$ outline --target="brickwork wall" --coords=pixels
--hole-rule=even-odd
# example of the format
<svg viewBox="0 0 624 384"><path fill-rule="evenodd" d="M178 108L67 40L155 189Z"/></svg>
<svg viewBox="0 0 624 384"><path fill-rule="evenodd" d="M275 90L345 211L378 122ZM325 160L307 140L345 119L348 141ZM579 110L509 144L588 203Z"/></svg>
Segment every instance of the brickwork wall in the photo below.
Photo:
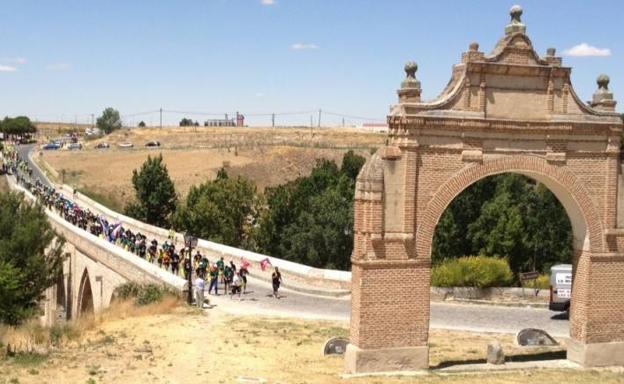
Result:
<svg viewBox="0 0 624 384"><path fill-rule="evenodd" d="M574 254L573 267L573 281L571 306L570 311L570 335L573 339L580 340L586 340L587 332L588 305L590 300L590 287L589 283L590 267L589 252L576 251Z"/></svg>
<svg viewBox="0 0 624 384"><path fill-rule="evenodd" d="M587 319L585 339L581 339L588 343L596 343L620 341L624 341L624 256L604 255L591 255L590 260L590 275L588 280L589 294L587 306Z"/></svg>
<svg viewBox="0 0 624 384"><path fill-rule="evenodd" d="M430 264L426 262L400 262L392 263L383 261L376 263L370 263L353 266L353 282L351 330L351 341L360 348L367 349L394 347L421 346L427 345L429 325L429 308Z"/></svg>
<svg viewBox="0 0 624 384"><path fill-rule="evenodd" d="M607 155L599 153L579 153L571 152L567 154L565 166L570 172L574 174L578 181L583 185L600 215L601 219L605 220L605 208L607 205L605 201L605 195L606 187L611 181L607 179L608 169ZM615 179L612 183L616 184Z"/></svg>

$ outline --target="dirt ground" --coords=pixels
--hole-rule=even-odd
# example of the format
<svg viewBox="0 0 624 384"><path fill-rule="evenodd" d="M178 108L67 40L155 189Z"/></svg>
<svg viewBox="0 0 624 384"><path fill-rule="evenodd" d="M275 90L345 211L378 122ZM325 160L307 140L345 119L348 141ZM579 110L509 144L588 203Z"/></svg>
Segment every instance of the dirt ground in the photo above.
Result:
<svg viewBox="0 0 624 384"><path fill-rule="evenodd" d="M112 150L104 152L89 151L71 152L67 151L45 152L42 158L57 171L65 170L65 182L88 192L93 192L113 201L115 205L124 205L134 196L131 181L133 169L139 169L148 156L162 155L180 197L184 197L192 185L196 185L214 178L219 168L226 164L231 176L242 176L252 179L260 191L268 186L277 185L304 175L308 175L318 159L325 158L340 163L345 150L278 146L265 148L242 148L236 152L222 148L208 149L186 149L141 150L131 151ZM368 156L370 152L359 150L359 155Z"/></svg>
<svg viewBox="0 0 624 384"><path fill-rule="evenodd" d="M63 180L115 209L122 207L133 197L131 182L132 171L139 168L149 155L155 156L161 153L180 196L184 198L191 186L214 178L219 167L226 166L232 176L242 175L253 180L260 191L269 186L278 185L310 173L317 161L322 158L335 161L339 164L345 152L350 149L367 158L373 150L384 143L384 134L341 129L318 129L312 132L308 129L294 128L199 128L142 129L122 130L100 139L85 142L85 149L78 151L42 151L42 159L58 172L64 172ZM160 140L161 148L147 149L142 145L149 140ZM112 145L110 149L98 150L93 147L99 142L106 142ZM122 142L131 142L135 144L134 149L121 149L116 145ZM49 138L40 136L40 142L45 142Z"/></svg>
<svg viewBox="0 0 624 384"><path fill-rule="evenodd" d="M482 373L444 375L434 372L417 378L403 377L378 377L343 379L340 375L343 369L342 356L326 357L321 355L322 346L329 337L348 335L348 324L340 322L312 321L229 315L216 309L209 310L203 314L179 307L171 313L122 318L105 322L83 335L81 340L52 353L47 358L33 359L10 358L0 362L0 384L17 383L228 383L370 383L387 384L414 381L421 383L465 383L469 384L512 383L582 383L599 382L603 384L620 383L624 381L622 374L610 371L547 369L488 374ZM499 339L508 354L528 353L513 345L512 336L451 331L431 331L431 366L445 361L483 359L488 341Z"/></svg>

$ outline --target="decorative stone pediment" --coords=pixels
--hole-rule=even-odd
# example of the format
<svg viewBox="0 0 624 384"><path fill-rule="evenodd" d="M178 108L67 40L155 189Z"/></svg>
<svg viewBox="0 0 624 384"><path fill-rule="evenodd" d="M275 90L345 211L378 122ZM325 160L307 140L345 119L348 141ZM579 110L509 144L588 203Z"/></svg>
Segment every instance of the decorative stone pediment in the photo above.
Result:
<svg viewBox="0 0 624 384"><path fill-rule="evenodd" d="M389 121L391 133L406 135L419 125L392 124L396 121L404 121L404 116L413 121L419 121L415 117L444 119L516 121L560 123L582 125L603 124L604 130L620 121L615 109L616 102L608 88L608 77L604 75L599 78L599 87L590 104L582 102L575 92L570 80L571 68L562 66L562 58L555 56L555 48L549 48L545 56L540 57L526 33L526 26L521 22L522 9L517 5L510 10L511 20L505 28L505 34L498 42L490 54L481 53L478 43L471 43L468 51L462 54L461 63L454 65L450 82L438 97L430 101L421 100L422 87L415 74L418 67L415 62L410 62L405 66L406 76L398 92L400 102L391 108Z"/></svg>
<svg viewBox="0 0 624 384"><path fill-rule="evenodd" d="M517 34L510 35L500 40L491 55L485 57L485 61L489 62L515 65L513 64L532 65L547 65L546 61L541 59L534 49L531 41L528 36L522 33L515 33Z"/></svg>

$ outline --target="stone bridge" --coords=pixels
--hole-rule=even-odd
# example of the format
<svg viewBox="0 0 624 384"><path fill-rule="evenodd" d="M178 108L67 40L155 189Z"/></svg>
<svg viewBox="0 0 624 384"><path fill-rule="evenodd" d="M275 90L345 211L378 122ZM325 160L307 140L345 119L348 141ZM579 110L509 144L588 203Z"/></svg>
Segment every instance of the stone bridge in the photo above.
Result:
<svg viewBox="0 0 624 384"><path fill-rule="evenodd" d="M161 269L145 260L79 228L66 221L53 211L46 209L46 214L55 231L66 239L65 250L69 255L64 264L63 273L56 285L47 290L42 322L49 326L56 321L73 319L83 314L92 314L109 306L116 288L127 282L151 283L167 286L181 293L188 288L185 280ZM22 192L27 199L34 201L34 196L14 182L13 178L8 178L11 189Z"/></svg>

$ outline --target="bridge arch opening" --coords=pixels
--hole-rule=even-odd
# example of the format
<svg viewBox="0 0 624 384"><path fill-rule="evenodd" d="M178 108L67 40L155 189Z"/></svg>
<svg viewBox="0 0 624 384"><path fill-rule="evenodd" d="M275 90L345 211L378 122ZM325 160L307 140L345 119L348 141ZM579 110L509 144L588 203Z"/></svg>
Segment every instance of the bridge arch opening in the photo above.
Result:
<svg viewBox="0 0 624 384"><path fill-rule="evenodd" d="M79 291L78 302L78 316L94 314L94 308L93 297L89 275L89 274L86 268L82 275Z"/></svg>

